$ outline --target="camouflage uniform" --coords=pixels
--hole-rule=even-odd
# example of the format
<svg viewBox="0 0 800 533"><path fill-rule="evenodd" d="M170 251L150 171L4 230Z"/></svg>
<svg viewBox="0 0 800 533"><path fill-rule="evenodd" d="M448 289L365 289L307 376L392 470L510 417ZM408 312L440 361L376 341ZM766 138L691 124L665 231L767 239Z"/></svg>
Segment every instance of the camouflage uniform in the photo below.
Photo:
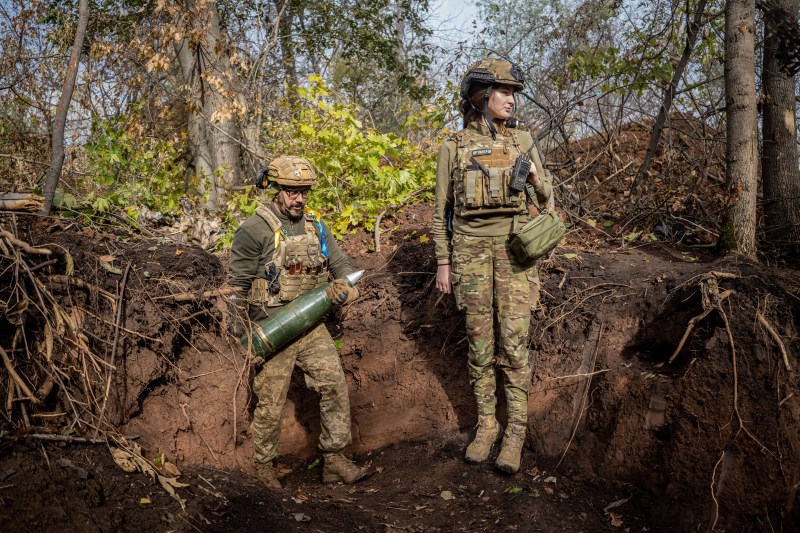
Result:
<svg viewBox="0 0 800 533"><path fill-rule="evenodd" d="M539 187L528 186L521 201L504 199L505 204L468 207L470 190L458 182L468 169L465 163L474 159L489 169L492 176L506 174L492 170L496 166L507 167L520 153L528 151L533 143L530 134L498 124L497 139L493 139L487 124L476 120L444 142L439 152L433 230L437 259L451 259L451 280L458 307L466 312L466 325L469 344L469 376L480 415L494 417L496 407L495 368L499 369L503 376L509 423L523 424L527 423L527 400L531 374L527 345L531 310L538 297L538 273L535 266L527 268L521 267L509 253L508 245L515 221L520 226L529 220L528 206L535 199L541 205L545 205L552 194L552 185L548 182L536 148L531 149L531 155L542 182ZM483 203L492 203L491 193L485 190ZM500 341L499 351L495 347L495 337ZM495 315L499 329L495 330Z"/></svg>
<svg viewBox="0 0 800 533"><path fill-rule="evenodd" d="M319 324L265 362L254 379L254 391L258 399L252 423L256 464L268 464L276 456L284 405L295 364L304 372L306 385L320 395L321 434L319 440L319 449L324 452L336 452L351 443L350 412L348 389L339 356L331 336L323 324ZM246 313L251 321L261 321L277 308L266 305L266 299L254 300L252 288L256 279L264 286L268 270L275 254L276 233L262 215L256 214L246 220L235 233L229 261L229 274L233 285L241 289L240 298L248 302ZM328 252L327 267L335 278L341 278L352 272L349 260L333 238L324 222L314 223L317 241L321 240L320 228L324 233ZM279 219L286 238L299 237L309 232L309 217L293 222L271 204L266 208Z"/></svg>

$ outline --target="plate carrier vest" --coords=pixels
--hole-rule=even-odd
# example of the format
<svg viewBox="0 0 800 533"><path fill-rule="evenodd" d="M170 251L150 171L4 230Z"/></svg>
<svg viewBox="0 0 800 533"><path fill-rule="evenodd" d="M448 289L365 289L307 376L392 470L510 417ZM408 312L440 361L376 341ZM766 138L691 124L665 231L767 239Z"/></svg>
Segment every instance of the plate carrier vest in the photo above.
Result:
<svg viewBox="0 0 800 533"><path fill-rule="evenodd" d="M269 225L274 235L274 249L271 261L265 263L265 278L258 277L254 280L247 298L253 303L273 307L281 306L327 282L329 277L328 266L328 253L320 215L313 210L305 209L305 231L303 235L287 236L280 220L269 207L259 206L255 212ZM270 285L280 289L272 291Z"/></svg>
<svg viewBox="0 0 800 533"><path fill-rule="evenodd" d="M461 217L470 218L509 213L526 213L525 192L512 192L509 187L513 165L517 157L522 154L519 139L519 132L511 130L511 137L498 135L496 140L469 129L464 129L452 135L457 147L457 165L453 172L453 188L455 197L454 210L455 214Z"/></svg>

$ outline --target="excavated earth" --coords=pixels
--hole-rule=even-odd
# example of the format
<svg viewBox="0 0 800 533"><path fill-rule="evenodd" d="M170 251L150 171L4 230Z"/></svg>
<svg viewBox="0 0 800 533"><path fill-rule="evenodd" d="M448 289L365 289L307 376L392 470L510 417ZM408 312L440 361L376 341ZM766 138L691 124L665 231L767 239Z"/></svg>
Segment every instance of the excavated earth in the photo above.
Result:
<svg viewBox="0 0 800 533"><path fill-rule="evenodd" d="M357 267L365 269L360 300L326 319L337 342L349 383L353 426L352 454L374 474L355 486L322 484L315 445L319 430L317 399L304 385L301 373L294 374L282 428L280 465L284 491L268 491L253 474L249 425L253 404L249 386L252 374L237 340L226 335L226 298L201 293L225 287L225 258L152 236L129 239L60 220L18 217L14 225L21 241L52 249L55 260L34 272L56 299L86 310L82 327L92 351L116 359L105 416L109 424L141 445L145 458L177 465L187 486L176 490L184 505L142 473L125 473L114 463L106 445L42 440L24 435L18 401L2 419L3 437L0 441L0 530L319 531L566 531L799 530L797 491L800 484L800 407L797 369L800 364L800 276L797 271L733 258L709 260L692 251L656 244L641 246L609 243L574 228L541 268L542 298L532 320L530 344L534 375L530 398L530 429L520 473L508 477L486 465L468 465L462 459L476 416L467 378L464 324L451 299L435 290L430 206L417 206L385 221L378 252L371 234L348 235L343 245ZM32 432L92 437L92 431L69 415L35 417ZM125 298L117 317L98 295L62 281L69 267L72 276ZM13 300L13 263L3 257L0 290L3 302ZM17 348L14 362L23 375L36 377L37 357ZM31 309L24 336L33 347L45 334ZM69 408L58 389L46 399L41 411L68 412ZM0 344L8 350L18 326L0 317ZM3 370L0 391L6 399L8 384Z"/></svg>

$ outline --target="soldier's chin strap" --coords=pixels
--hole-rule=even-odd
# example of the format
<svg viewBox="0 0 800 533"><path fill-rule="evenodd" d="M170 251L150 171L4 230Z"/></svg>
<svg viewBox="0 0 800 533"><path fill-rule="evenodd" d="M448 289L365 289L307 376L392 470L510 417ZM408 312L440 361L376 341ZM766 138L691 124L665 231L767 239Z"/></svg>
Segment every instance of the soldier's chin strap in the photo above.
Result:
<svg viewBox="0 0 800 533"><path fill-rule="evenodd" d="M493 91L494 86L490 85L487 89L484 98L483 115L493 139L496 140L496 136L497 132L496 128L488 113L488 105L489 99Z"/></svg>

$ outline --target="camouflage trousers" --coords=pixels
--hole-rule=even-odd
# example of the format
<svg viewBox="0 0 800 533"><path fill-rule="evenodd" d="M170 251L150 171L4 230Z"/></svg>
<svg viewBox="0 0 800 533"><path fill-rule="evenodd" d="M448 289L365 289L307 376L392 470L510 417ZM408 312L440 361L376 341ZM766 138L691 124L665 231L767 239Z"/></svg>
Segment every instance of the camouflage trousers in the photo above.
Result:
<svg viewBox="0 0 800 533"><path fill-rule="evenodd" d="M351 422L348 389L338 352L332 339L324 324L320 324L308 333L279 352L265 363L254 379L253 388L258 400L251 427L254 437L254 462L259 463L269 462L276 456L285 402L295 364L303 371L306 385L320 395L320 417L321 433L319 439L319 449L325 452L338 451L351 443Z"/></svg>
<svg viewBox="0 0 800 533"><path fill-rule="evenodd" d="M452 238L452 284L458 308L466 312L466 325L469 348L469 376L480 415L494 415L496 408L496 370L502 374L509 423L527 424L527 404L531 375L527 343L532 307L536 305L538 297L538 273L535 267L526 269L518 264L508 250L509 236L479 237L457 234ZM499 349L494 348L496 336L499 343Z"/></svg>

